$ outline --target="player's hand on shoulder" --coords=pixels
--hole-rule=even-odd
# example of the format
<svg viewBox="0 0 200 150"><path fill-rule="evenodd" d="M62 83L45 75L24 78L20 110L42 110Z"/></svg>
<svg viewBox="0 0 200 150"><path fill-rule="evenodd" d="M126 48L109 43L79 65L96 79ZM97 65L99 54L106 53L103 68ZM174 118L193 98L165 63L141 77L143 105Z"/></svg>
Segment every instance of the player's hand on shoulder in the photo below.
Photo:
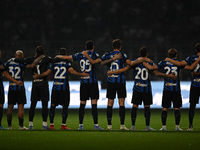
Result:
<svg viewBox="0 0 200 150"><path fill-rule="evenodd" d="M165 60L166 61L170 61L170 58L166 57Z"/></svg>
<svg viewBox="0 0 200 150"><path fill-rule="evenodd" d="M36 73L34 73L33 78L34 79L38 79L39 75Z"/></svg>
<svg viewBox="0 0 200 150"><path fill-rule="evenodd" d="M122 54L118 53L119 54L115 54L113 58L113 60L117 60L122 58Z"/></svg>
<svg viewBox="0 0 200 150"><path fill-rule="evenodd" d="M152 63L153 61L152 60L148 58L144 58L146 62L148 62Z"/></svg>
<svg viewBox="0 0 200 150"><path fill-rule="evenodd" d="M88 53L88 51L87 50L83 51L82 52L82 53L85 57Z"/></svg>
<svg viewBox="0 0 200 150"><path fill-rule="evenodd" d="M174 73L171 74L168 74L168 78L170 78L174 80L178 79L177 78L177 75L176 77Z"/></svg>

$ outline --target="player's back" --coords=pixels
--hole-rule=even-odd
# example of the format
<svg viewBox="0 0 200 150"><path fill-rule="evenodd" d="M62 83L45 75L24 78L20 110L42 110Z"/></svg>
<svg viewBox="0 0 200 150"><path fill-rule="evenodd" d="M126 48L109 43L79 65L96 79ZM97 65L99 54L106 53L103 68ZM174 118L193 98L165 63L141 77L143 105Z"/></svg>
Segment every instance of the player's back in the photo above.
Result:
<svg viewBox="0 0 200 150"><path fill-rule="evenodd" d="M14 61L14 58L12 58L6 62L5 66L5 70L7 70L10 75L16 80L23 81L23 76L25 68L25 64L23 63L18 63ZM21 90L25 87L22 86L19 86L14 83L10 82L9 89L10 90Z"/></svg>
<svg viewBox="0 0 200 150"><path fill-rule="evenodd" d="M178 79L174 80L170 78L165 78L164 81L164 91L180 91L180 80L179 75L180 77L180 71L181 67L177 66L172 63L168 61L162 60L164 61L159 62L158 64L158 68L163 70L164 73L168 75L169 74L173 74L178 77L176 78ZM175 60L177 59L172 59Z"/></svg>
<svg viewBox="0 0 200 150"><path fill-rule="evenodd" d="M138 92L144 92L146 93L151 92L151 86L150 77L151 71L144 66L143 64L141 64L131 67L133 68L133 72L135 79L133 91L134 90ZM148 64L153 65L153 63L149 63L148 61Z"/></svg>
<svg viewBox="0 0 200 150"><path fill-rule="evenodd" d="M78 52L80 53L77 53L73 55L72 54L73 60L78 60L79 62L81 72L85 72L89 74L91 75L87 77L81 77L81 83L97 83L96 75L95 70L95 65L92 65L88 59L81 53L83 52ZM92 59L97 60L95 59L99 58L99 54L95 52L89 50L88 53L88 54Z"/></svg>
<svg viewBox="0 0 200 150"><path fill-rule="evenodd" d="M51 60L51 58L47 56L43 57L45 58L42 58L36 66L36 67L32 69L32 72L35 73L39 74L39 75L45 72L49 67ZM33 80L33 86L48 86L48 83L47 76L44 77L40 79ZM33 58L36 59L36 58L37 57Z"/></svg>
<svg viewBox="0 0 200 150"><path fill-rule="evenodd" d="M188 65L192 65L199 57L199 55L192 55L194 56L187 57L185 61L186 61ZM192 85L196 87L200 87L200 75L196 76L192 76ZM200 62L199 62L193 71L194 72L200 72Z"/></svg>
<svg viewBox="0 0 200 150"><path fill-rule="evenodd" d="M111 52L106 53L102 56L101 60L102 58L102 61L107 60L112 58L117 54L122 54L122 58L114 61L108 64L107 65L107 70L111 70L112 71L124 68L125 66L126 61L128 58L126 54L120 51L113 51ZM110 76L108 76L107 81L113 83L125 83L125 77L124 73L120 73L122 74L114 74Z"/></svg>
<svg viewBox="0 0 200 150"><path fill-rule="evenodd" d="M53 90L63 90L63 91L67 89L68 87L68 70L71 66L71 63L70 62L66 60L67 61L63 61L55 63L51 63L50 67L49 69L53 71L54 75L54 79Z"/></svg>

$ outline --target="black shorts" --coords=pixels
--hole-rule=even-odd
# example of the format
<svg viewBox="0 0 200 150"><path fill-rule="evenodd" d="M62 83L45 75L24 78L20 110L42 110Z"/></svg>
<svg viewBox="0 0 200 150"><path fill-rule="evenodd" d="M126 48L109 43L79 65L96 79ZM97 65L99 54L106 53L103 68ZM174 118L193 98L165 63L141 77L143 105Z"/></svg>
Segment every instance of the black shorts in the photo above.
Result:
<svg viewBox="0 0 200 150"><path fill-rule="evenodd" d="M70 100L70 93L68 88L67 90L63 91L56 90L52 90L51 99L51 104L55 104L57 106L58 105L62 105L69 106Z"/></svg>
<svg viewBox="0 0 200 150"><path fill-rule="evenodd" d="M19 90L15 91L9 90L8 95L8 104L10 105L11 104L15 104L13 105L18 104L26 104L26 98L25 89L23 90Z"/></svg>
<svg viewBox="0 0 200 150"><path fill-rule="evenodd" d="M191 103L195 103L198 104L199 103L200 91L200 87L196 87L191 85L190 92L189 102Z"/></svg>
<svg viewBox="0 0 200 150"><path fill-rule="evenodd" d="M106 97L109 99L115 99L116 97L116 92L118 97L119 98L126 98L126 84L124 83L112 83L108 82L107 85L107 93Z"/></svg>
<svg viewBox="0 0 200 150"><path fill-rule="evenodd" d="M153 103L152 97L152 93L151 92L147 93L141 92L133 91L132 99L132 103L136 105L141 105L143 101L144 106L145 105L152 105Z"/></svg>
<svg viewBox="0 0 200 150"><path fill-rule="evenodd" d="M80 100L83 101L90 100L88 99L94 100L98 100L99 98L99 92L98 83L81 83L80 88Z"/></svg>
<svg viewBox="0 0 200 150"><path fill-rule="evenodd" d="M46 102L44 101L48 102L49 100L49 87L47 86L32 86L31 97L31 101L41 101L39 100Z"/></svg>
<svg viewBox="0 0 200 150"><path fill-rule="evenodd" d="M5 100L4 90L2 91L0 91L0 104L4 104Z"/></svg>
<svg viewBox="0 0 200 150"><path fill-rule="evenodd" d="M178 108L182 107L182 99L181 92L179 91L163 91L162 103L162 107L165 108L170 108L171 106L171 102L173 102L173 108Z"/></svg>

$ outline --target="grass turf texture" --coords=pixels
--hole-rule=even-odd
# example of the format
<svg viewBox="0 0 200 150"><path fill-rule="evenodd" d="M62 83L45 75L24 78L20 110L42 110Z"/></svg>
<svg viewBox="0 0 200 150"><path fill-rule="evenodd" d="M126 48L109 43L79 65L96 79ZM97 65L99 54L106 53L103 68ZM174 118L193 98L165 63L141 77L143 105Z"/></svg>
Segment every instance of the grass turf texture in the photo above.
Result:
<svg viewBox="0 0 200 150"><path fill-rule="evenodd" d="M85 112L84 125L84 131L78 131L78 110L69 110L69 114L67 122L67 126L73 129L70 131L63 131L59 130L61 123L61 110L56 110L55 123L56 131L41 131L42 123L41 110L36 110L34 121L34 131L18 131L18 123L17 112L15 109L12 122L13 126L13 131L4 131L0 130L0 149L4 150L9 149L57 149L61 148L72 149L128 149L169 149L199 149L200 143L199 144L200 136L200 110L196 110L194 121L194 132L187 132L186 130L188 126L188 110L181 110L181 120L180 127L185 130L181 132L174 131L175 126L174 111L170 110L168 113L167 123L167 127L168 131L158 131L161 127L161 110L151 110L151 126L156 129L156 131L146 132L144 130L145 126L144 109L138 110L138 114L136 122L136 131L119 131L120 124L118 110L113 110L113 117L112 121L113 127L113 131L93 131L93 121L90 108ZM106 110L99 110L99 125L106 129L107 125L106 116ZM131 128L131 120L130 116L131 110L126 110L126 127ZM28 112L29 111L25 110L25 120L24 125L28 128ZM6 116L5 110L2 123L3 127L7 127Z"/></svg>

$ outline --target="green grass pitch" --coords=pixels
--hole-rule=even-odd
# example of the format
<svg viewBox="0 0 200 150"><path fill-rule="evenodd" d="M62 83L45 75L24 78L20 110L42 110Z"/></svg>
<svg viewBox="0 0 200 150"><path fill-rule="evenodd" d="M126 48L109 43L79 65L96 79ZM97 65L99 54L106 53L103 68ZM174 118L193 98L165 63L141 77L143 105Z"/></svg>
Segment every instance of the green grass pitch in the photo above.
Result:
<svg viewBox="0 0 200 150"><path fill-rule="evenodd" d="M156 129L156 131L146 132L144 130L145 126L145 122L143 109L139 110L136 122L136 131L119 131L120 124L118 110L113 110L113 118L112 122L113 126L113 131L93 131L93 121L90 108L86 110L84 121L84 131L78 131L78 110L71 110L70 108L68 118L67 125L73 129L70 131L60 131L61 119L61 110L56 110L55 123L55 131L41 131L42 123L41 110L36 110L34 121L34 125L35 131L18 131L18 125L17 112L15 109L12 122L13 126L13 131L4 131L0 130L0 150L13 149L32 149L37 150L41 149L45 150L54 149L73 149L71 150L80 149L96 149L103 150L107 149L111 150L124 149L124 150L129 149L165 149L169 150L174 149L199 149L200 145L200 110L196 110L194 121L194 132L187 132L186 130L188 126L188 110L181 110L181 120L180 127L185 130L181 132L174 131L175 123L174 115L173 110L168 111L167 126L168 131L162 132L158 130L161 126L161 110L152 110L151 117L151 126ZM106 110L99 110L99 125L105 129L107 125L106 116ZM131 121L130 116L131 110L126 110L126 125L129 129L131 126ZM25 110L25 126L28 127L28 112L29 111ZM5 111L2 123L4 127L7 127L6 118Z"/></svg>

